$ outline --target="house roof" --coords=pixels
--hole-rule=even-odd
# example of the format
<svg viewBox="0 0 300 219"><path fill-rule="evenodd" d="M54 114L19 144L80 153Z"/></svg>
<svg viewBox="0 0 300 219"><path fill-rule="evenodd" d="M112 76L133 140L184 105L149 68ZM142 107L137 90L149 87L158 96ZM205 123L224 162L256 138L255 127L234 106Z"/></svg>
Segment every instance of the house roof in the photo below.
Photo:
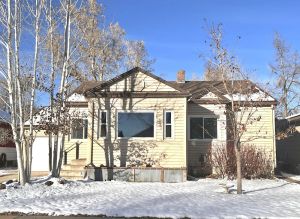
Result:
<svg viewBox="0 0 300 219"><path fill-rule="evenodd" d="M80 86L75 89L72 93L83 94L87 91L104 83L106 82L103 81L85 81L81 83Z"/></svg>
<svg viewBox="0 0 300 219"><path fill-rule="evenodd" d="M96 83L95 86L91 88L86 90L84 93L93 93L97 91L102 90L105 88L110 86L122 80L127 78L133 74L140 72L156 80L160 81L160 82L169 86L180 92L185 92L180 87L176 86L172 83L163 79L162 78L155 75L150 72L143 69L139 67L136 67L122 74L115 77L108 81L101 82L97 85Z"/></svg>
<svg viewBox="0 0 300 219"><path fill-rule="evenodd" d="M111 79L111 80L99 82L100 81L87 81L82 83L74 92L75 93L82 94L86 96L95 96L96 92L102 91L101 95L105 96L110 95L114 95L114 97L120 97L120 95L125 95L133 97L139 97L146 94L136 92L132 92L127 94L118 92L104 92L105 88L110 86L126 78L135 73L140 72L169 86L175 89L177 91L169 92L155 92L155 96L159 97L172 96L174 93L174 97L179 96L189 96L191 101L199 102L212 103L216 101L225 103L229 101L228 96L225 95L229 93L234 94L254 94L260 92L264 95L270 97L263 100L265 102L270 102L270 104L276 104L276 100L272 96L252 82L248 80L242 80L228 81L224 83L223 81L186 81L183 83L179 83L175 81L167 81L155 75L150 72L138 67L136 67L122 74ZM219 98L216 100L210 100L208 99L202 100L200 99L210 92L214 94ZM148 97L152 97L151 92L147 92L150 96Z"/></svg>

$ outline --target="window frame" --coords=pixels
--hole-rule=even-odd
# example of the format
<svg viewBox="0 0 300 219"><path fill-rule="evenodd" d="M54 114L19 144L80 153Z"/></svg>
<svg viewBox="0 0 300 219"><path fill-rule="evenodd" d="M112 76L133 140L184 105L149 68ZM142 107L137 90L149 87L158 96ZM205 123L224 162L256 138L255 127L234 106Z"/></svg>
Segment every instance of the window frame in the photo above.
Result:
<svg viewBox="0 0 300 219"><path fill-rule="evenodd" d="M108 131L108 123L107 110L98 109L98 118L97 133L97 139L107 139ZM105 124L106 126L106 136L104 137L101 136L101 125L102 125ZM102 117L101 113L104 112L106 115L106 123L102 123Z"/></svg>
<svg viewBox="0 0 300 219"><path fill-rule="evenodd" d="M193 141L209 141L218 140L219 138L219 125L218 118L220 118L216 115L190 115L192 116L188 116L188 140ZM190 131L191 119L194 118L203 118L203 126L204 126L204 120L208 118L212 118L217 120L216 125L217 137L215 138L204 138L205 134L204 135L204 130L202 134L203 136L203 138L202 139L196 138L191 138L191 129ZM205 130L205 127L202 129Z"/></svg>
<svg viewBox="0 0 300 219"><path fill-rule="evenodd" d="M71 119L71 127L70 140L88 140L88 135L89 130L88 129L89 125L88 118L83 117L79 118L81 117L74 117L72 118ZM82 120L82 124L84 119L85 120L87 121L87 126L86 133L85 132L85 130L84 126L82 126L83 136L83 138L74 138L72 137L73 127L72 128L73 124L73 120ZM84 139L85 134L86 134L87 137L85 138Z"/></svg>
<svg viewBox="0 0 300 219"><path fill-rule="evenodd" d="M172 139L174 139L174 132L175 134L174 129L174 111L172 110L164 110L164 120L163 120L164 122L163 127L164 125L163 130L163 136L165 140ZM172 126L171 127L171 137L167 137L166 135L167 131L166 132L167 128L168 125ZM167 123L167 120L166 122L167 117L166 115L167 113L171 113L171 123Z"/></svg>
<svg viewBox="0 0 300 219"><path fill-rule="evenodd" d="M116 126L115 133L116 139L120 139L144 140L155 140L156 138L156 111L154 110L118 110L116 111L115 128ZM154 134L153 137L120 137L118 136L119 122L119 113L153 113L154 118L153 122L154 130L153 129Z"/></svg>

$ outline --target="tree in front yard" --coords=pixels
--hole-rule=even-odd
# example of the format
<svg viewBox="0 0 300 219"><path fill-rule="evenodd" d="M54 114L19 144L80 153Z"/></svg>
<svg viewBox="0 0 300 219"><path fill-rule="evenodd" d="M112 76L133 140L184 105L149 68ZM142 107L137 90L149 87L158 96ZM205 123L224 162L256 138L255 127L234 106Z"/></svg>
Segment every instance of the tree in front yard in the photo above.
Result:
<svg viewBox="0 0 300 219"><path fill-rule="evenodd" d="M235 151L236 168L237 178L237 193L242 194L242 179L243 175L242 170L242 165L241 152L243 147L252 141L263 136L263 125L261 128L259 122L262 118L259 109L263 103L269 96L249 80L247 75L238 62L236 57L230 54L230 52L224 46L222 41L223 39L222 24L217 25L212 25L209 28L209 43L211 55L208 60L209 66L209 70L206 76L208 78L212 78L217 81L208 89L221 97L219 100L221 104L226 104L226 109L225 111L227 119L227 148L233 147ZM251 127L256 127L256 133L251 133Z"/></svg>
<svg viewBox="0 0 300 219"><path fill-rule="evenodd" d="M278 117L285 118L290 115L299 112L300 100L300 95L299 97L300 89L300 59L298 51L292 51L291 49L281 37L278 33L276 33L274 39L273 43L275 51L275 58L274 63L270 65L272 72L275 76L274 93L278 98L279 104L277 110Z"/></svg>
<svg viewBox="0 0 300 219"><path fill-rule="evenodd" d="M38 73L39 53L41 38L39 37L41 24L41 13L43 5L43 1L32 1L30 5L27 1L14 0L0 1L0 4L0 64L0 80L6 82L0 84L1 88L6 91L0 97L1 101L5 104L10 114L10 124L12 129L14 142L16 146L19 175L19 182L23 185L30 180L31 170L32 145L34 137L33 134L33 112L35 108L35 99L37 77ZM22 37L22 33L25 29L29 30L33 33L34 49L34 56L30 62L21 55L20 47L26 43L26 38ZM25 120L30 119L30 132L28 136L25 131ZM29 23L31 25L24 26ZM30 66L28 71L27 66Z"/></svg>

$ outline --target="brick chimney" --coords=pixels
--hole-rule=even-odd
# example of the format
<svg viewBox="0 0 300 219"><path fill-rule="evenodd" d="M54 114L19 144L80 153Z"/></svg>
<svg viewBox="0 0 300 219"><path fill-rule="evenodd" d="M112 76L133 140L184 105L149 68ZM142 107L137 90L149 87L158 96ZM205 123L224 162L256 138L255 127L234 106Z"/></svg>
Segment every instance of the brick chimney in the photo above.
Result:
<svg viewBox="0 0 300 219"><path fill-rule="evenodd" d="M177 74L177 83L185 83L185 70L179 70Z"/></svg>

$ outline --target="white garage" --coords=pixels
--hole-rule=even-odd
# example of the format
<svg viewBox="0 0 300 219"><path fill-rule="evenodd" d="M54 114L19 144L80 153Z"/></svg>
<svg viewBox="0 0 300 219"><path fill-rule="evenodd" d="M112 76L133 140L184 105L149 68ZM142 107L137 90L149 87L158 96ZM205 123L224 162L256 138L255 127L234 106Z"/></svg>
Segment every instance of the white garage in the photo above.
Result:
<svg viewBox="0 0 300 219"><path fill-rule="evenodd" d="M49 137L47 136L37 136L33 144L32 153L32 171L49 171ZM59 144L61 143L61 139L60 138ZM52 143L54 140L53 138L53 140Z"/></svg>
<svg viewBox="0 0 300 219"><path fill-rule="evenodd" d="M49 171L49 138L47 137L37 137L34 142L32 148L32 171Z"/></svg>

